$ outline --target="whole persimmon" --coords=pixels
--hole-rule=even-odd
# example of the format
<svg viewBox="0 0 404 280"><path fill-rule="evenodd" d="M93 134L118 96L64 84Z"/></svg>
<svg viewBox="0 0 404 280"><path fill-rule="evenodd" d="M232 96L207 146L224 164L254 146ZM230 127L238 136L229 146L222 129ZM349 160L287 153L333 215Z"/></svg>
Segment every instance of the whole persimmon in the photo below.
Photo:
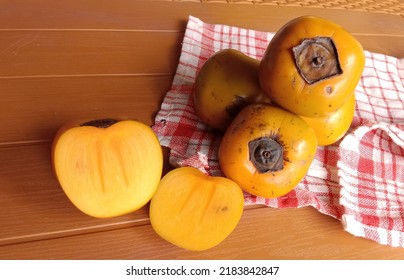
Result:
<svg viewBox="0 0 404 280"><path fill-rule="evenodd" d="M226 131L220 143L218 156L220 167L226 177L236 182L245 191L251 194L267 198L275 198L286 194L296 187L306 174L316 153L317 141L314 131L302 118L281 108L267 104L253 104L244 108L237 116Z"/></svg>
<svg viewBox="0 0 404 280"><path fill-rule="evenodd" d="M156 190L162 175L163 159L161 146L156 136L150 127L138 121L130 120L117 121L112 119L104 119L91 121L70 123L60 128L53 141L52 154L53 167L57 178L63 190L72 203L85 214L98 218L119 216L136 210L148 203Z"/></svg>
<svg viewBox="0 0 404 280"><path fill-rule="evenodd" d="M241 188L234 182L226 178L217 176L209 176L197 169L192 167L179 167L169 172L163 177L157 190L150 203L150 221L153 228L157 234L167 241L179 247L190 250L197 251L206 250L215 246L222 242L234 230L240 219L243 211L244 203L244 197Z"/></svg>
<svg viewBox="0 0 404 280"><path fill-rule="evenodd" d="M355 96L356 95L352 94L348 101L344 104L335 112L329 115L324 117L312 118L306 117L302 117L309 125L314 131L316 135L317 139L318 146L327 146L335 143L341 139L346 133L350 127L352 123L354 117L355 111Z"/></svg>
<svg viewBox="0 0 404 280"><path fill-rule="evenodd" d="M314 118L327 116L336 111L349 100L359 81L363 71L365 63L364 51L360 43L351 34L338 24L322 18L311 16L302 16L287 22L275 35L270 42L261 60L259 72L259 79L261 86L272 102L298 115Z"/></svg>
<svg viewBox="0 0 404 280"><path fill-rule="evenodd" d="M196 79L193 90L193 103L196 114L202 122L212 127L221 131L225 131L228 126L241 109L250 104L260 102L270 102L268 98L260 86L258 76L260 61L249 56L240 51L233 49L224 49L215 53L207 59L198 73Z"/></svg>

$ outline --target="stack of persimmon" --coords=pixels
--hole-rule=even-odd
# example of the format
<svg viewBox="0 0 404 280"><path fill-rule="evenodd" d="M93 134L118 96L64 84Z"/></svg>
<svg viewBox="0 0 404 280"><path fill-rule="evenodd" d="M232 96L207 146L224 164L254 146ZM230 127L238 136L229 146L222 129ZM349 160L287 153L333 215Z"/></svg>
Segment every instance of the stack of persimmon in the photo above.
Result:
<svg viewBox="0 0 404 280"><path fill-rule="evenodd" d="M208 59L202 67L196 79L193 98L196 113L204 123L222 132L223 136L219 149L219 164L225 176L238 183L243 190L254 195L270 198L275 198L286 194L296 187L306 174L315 155L318 146L325 146L335 143L345 135L353 120L355 108L355 96L354 92L363 71L365 60L364 52L360 43L339 25L321 18L310 16L303 16L290 21L277 32L270 42L261 60L254 59L237 50L227 49L217 52Z"/></svg>
<svg viewBox="0 0 404 280"><path fill-rule="evenodd" d="M223 134L218 153L219 163L224 175L220 177L209 176L192 167L178 167L162 176L163 160L161 145L150 127L138 121L107 119L77 122L61 127L54 139L52 149L52 163L57 178L63 190L72 203L85 214L99 218L115 217L135 211L150 202L150 222L156 233L164 239L182 248L193 250L206 250L222 242L236 227L242 215L244 203L243 191L267 198L276 198L288 193L297 185L306 174L315 155L318 145L328 145L337 141L346 133L353 119L355 104L354 90L360 78L364 65L364 54L361 45L347 32L339 26L323 19L305 16L291 21L279 30L271 41L261 61L251 58L239 51L228 49L213 54L205 63L197 75L193 94L194 108L201 121Z"/></svg>

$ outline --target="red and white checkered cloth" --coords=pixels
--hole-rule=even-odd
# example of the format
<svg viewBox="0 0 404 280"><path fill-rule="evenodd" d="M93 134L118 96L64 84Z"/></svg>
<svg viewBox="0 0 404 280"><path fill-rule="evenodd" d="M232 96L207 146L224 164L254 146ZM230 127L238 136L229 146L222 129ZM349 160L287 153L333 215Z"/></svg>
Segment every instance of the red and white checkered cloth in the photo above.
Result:
<svg viewBox="0 0 404 280"><path fill-rule="evenodd" d="M285 196L275 199L266 199L245 193L245 205L260 204L277 208L312 206L321 212L340 220L346 230L356 236L364 237L382 244L400 247L404 247L404 67L404 61L393 57L366 51L366 65L361 79L355 91L357 101L355 117L347 135L338 143L325 147L319 147L314 161L305 177L295 189ZM184 37L180 59L172 87L167 93L156 118L153 128L162 145L170 148L170 163L176 166L193 166L211 175L223 175L219 167L217 153L221 136L200 122L194 112L191 94L196 75L203 64L210 56L221 49L230 48L237 49L254 58L261 59L266 48L274 33L263 32L224 25L205 23L190 15Z"/></svg>

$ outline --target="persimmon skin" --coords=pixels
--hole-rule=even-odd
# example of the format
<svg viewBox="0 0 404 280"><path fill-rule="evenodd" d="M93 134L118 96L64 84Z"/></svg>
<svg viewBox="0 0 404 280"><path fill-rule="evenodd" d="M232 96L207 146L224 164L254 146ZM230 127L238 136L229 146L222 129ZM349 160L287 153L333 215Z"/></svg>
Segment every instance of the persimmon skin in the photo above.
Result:
<svg viewBox="0 0 404 280"><path fill-rule="evenodd" d="M317 139L318 146L326 146L331 145L335 143L341 139L346 133L350 127L352 123L354 117L355 111L355 94L352 94L349 100L339 109L335 112L325 117L313 118L306 117L302 117L309 125L314 131L316 135Z"/></svg>
<svg viewBox="0 0 404 280"><path fill-rule="evenodd" d="M61 127L54 138L52 146L52 161L54 172L64 192L73 204L84 213L90 216L100 218L115 217L135 211L147 204L156 190L162 174L163 162L162 149L156 136L150 127L138 121L130 120L121 120L107 127L97 127L89 125L81 126L85 121L71 122Z"/></svg>
<svg viewBox="0 0 404 280"><path fill-rule="evenodd" d="M244 197L241 188L234 182L226 178L209 176L197 169L192 167L179 167L167 173L162 179L156 192L151 200L149 213L151 225L157 234L167 241L181 248L194 251L200 251L209 249L217 245L227 238L239 222L243 211L244 203Z"/></svg>
<svg viewBox="0 0 404 280"><path fill-rule="evenodd" d="M235 49L224 49L213 54L204 64L198 73L195 82L193 90L193 100L195 112L202 122L220 131L224 131L242 108L249 104L261 102L271 102L259 85L258 74L260 61L249 56Z"/></svg>
<svg viewBox="0 0 404 280"><path fill-rule="evenodd" d="M251 194L267 198L276 198L286 194L296 187L306 174L316 153L317 145L316 135L312 129L302 118L281 108L267 104L253 104L244 108L233 121L223 136L219 148L218 158L221 169L226 177L236 182L245 191ZM270 139L279 144L283 148L282 163L282 167L277 166L276 170L268 170L264 172L257 167L251 159L250 143L262 138Z"/></svg>
<svg viewBox="0 0 404 280"><path fill-rule="evenodd" d="M261 86L272 102L298 115L314 118L327 116L338 110L342 105L346 103L355 89L359 81L365 65L365 56L362 46L353 36L342 27L328 20L312 16L302 16L287 22L275 35L270 42L262 58L259 71L259 80ZM334 43L342 73L310 84L306 82L300 73L293 55L293 48L299 45L305 39L313 39L319 37L331 38Z"/></svg>

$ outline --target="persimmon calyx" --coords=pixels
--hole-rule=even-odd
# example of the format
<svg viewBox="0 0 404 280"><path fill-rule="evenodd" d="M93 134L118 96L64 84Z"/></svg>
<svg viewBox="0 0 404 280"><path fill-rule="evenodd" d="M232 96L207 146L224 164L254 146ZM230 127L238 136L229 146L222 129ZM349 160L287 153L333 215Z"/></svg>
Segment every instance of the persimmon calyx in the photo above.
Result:
<svg viewBox="0 0 404 280"><path fill-rule="evenodd" d="M329 78L333 76L342 74L342 70L339 62L337 50L331 37L315 37L313 38L303 39L301 43L293 48L294 57L299 73L308 84L313 84L319 81Z"/></svg>
<svg viewBox="0 0 404 280"><path fill-rule="evenodd" d="M111 119L97 119L99 120L94 120L86 122L80 125L81 126L91 126L99 128L107 128L118 122L117 120Z"/></svg>
<svg viewBox="0 0 404 280"><path fill-rule="evenodd" d="M274 139L270 137L260 137L249 142L249 158L259 173L273 172L283 170L283 146Z"/></svg>
<svg viewBox="0 0 404 280"><path fill-rule="evenodd" d="M244 97L243 97L236 95L231 103L226 107L226 111L228 115L232 118L236 118L235 117L241 110L243 108L247 105L247 103Z"/></svg>

